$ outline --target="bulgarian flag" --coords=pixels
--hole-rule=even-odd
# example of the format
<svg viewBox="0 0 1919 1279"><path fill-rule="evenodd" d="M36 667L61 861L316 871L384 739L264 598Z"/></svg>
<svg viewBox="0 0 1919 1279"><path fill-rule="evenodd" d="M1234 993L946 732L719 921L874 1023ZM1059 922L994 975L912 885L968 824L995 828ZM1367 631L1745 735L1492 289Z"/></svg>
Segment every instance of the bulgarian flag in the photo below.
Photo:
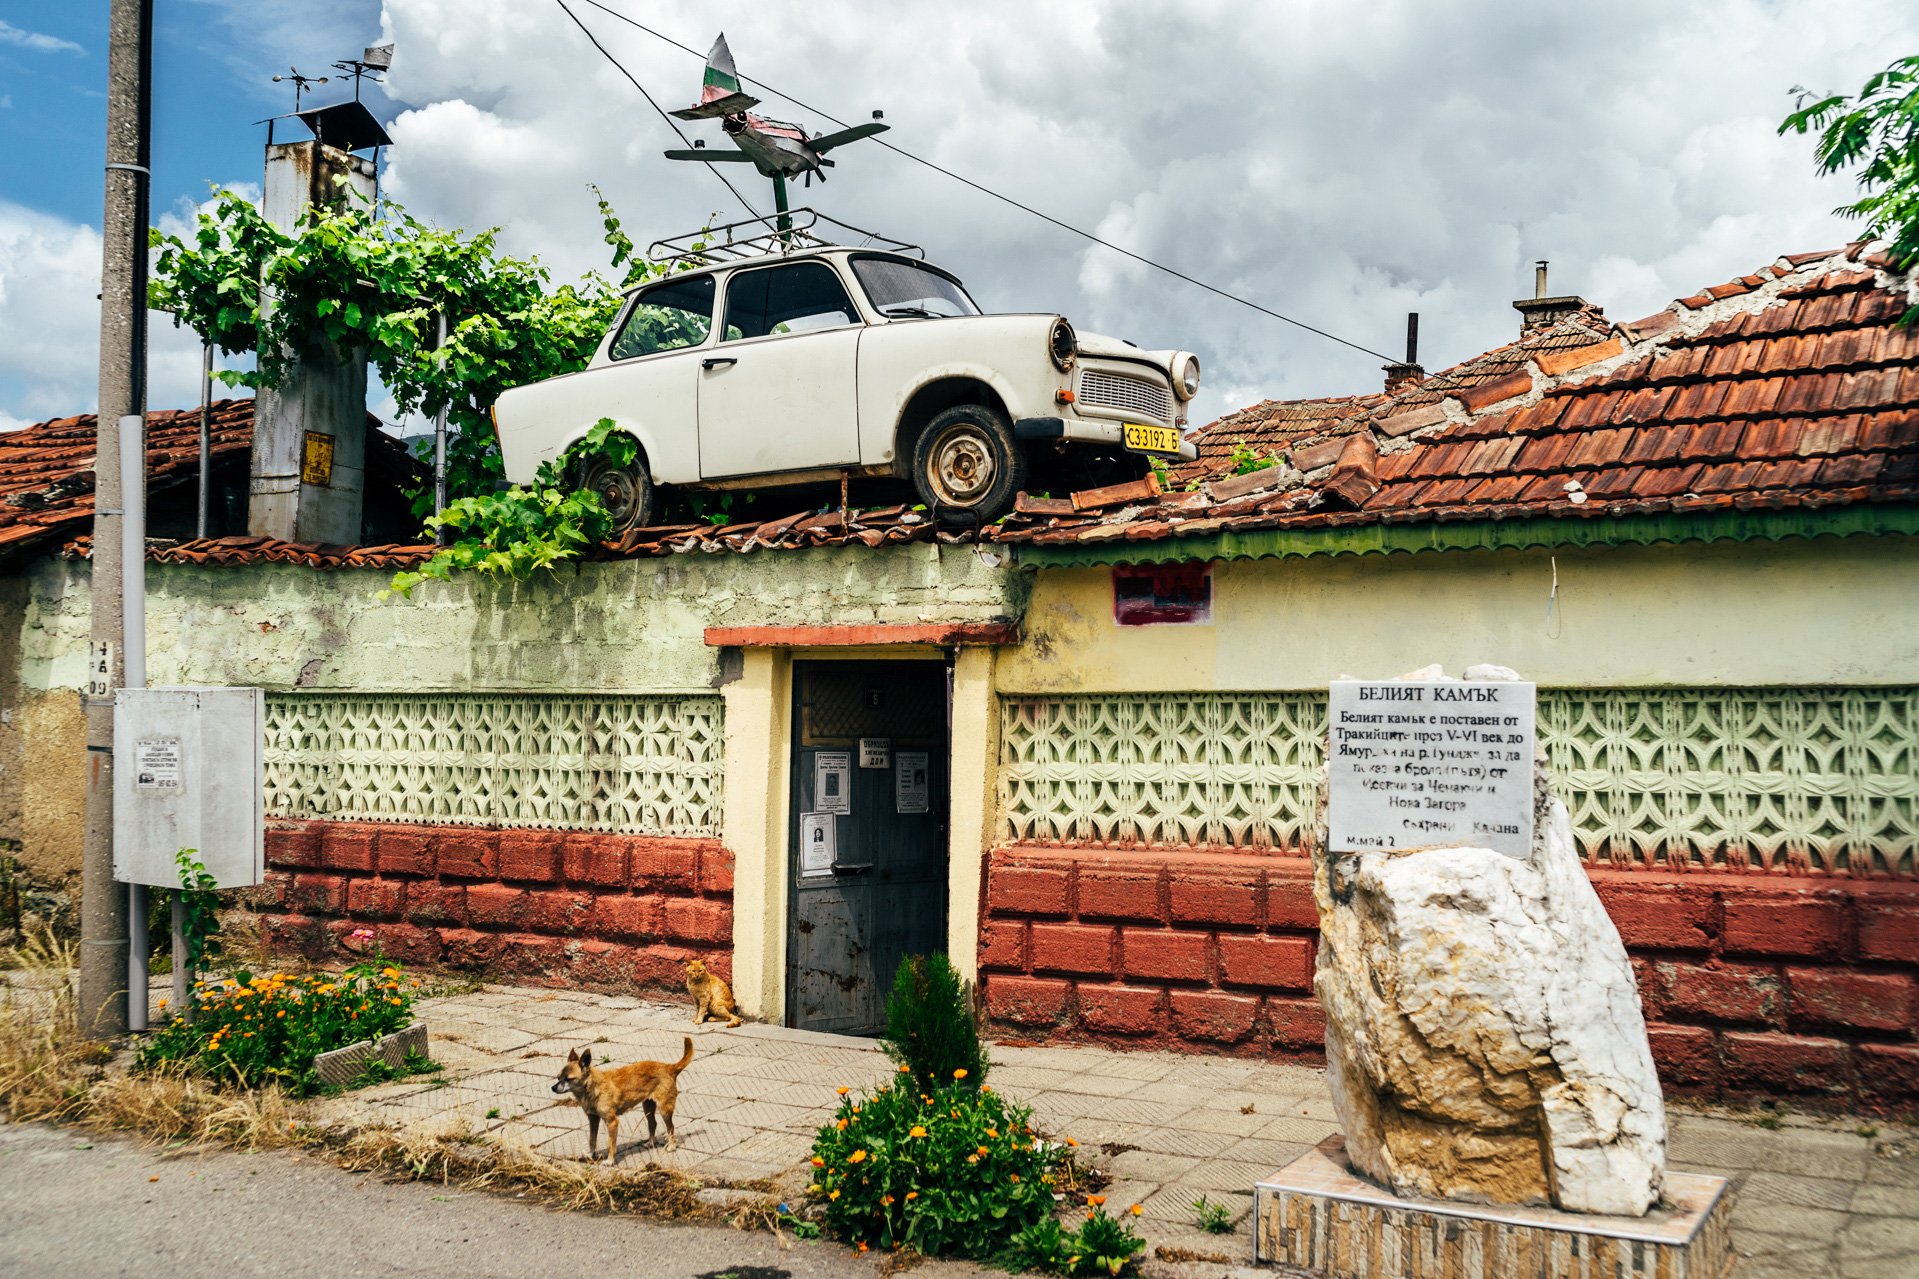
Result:
<svg viewBox="0 0 1919 1279"><path fill-rule="evenodd" d="M702 93L700 101L702 105L740 94L741 89L734 62L722 32L709 53L704 76Z"/></svg>

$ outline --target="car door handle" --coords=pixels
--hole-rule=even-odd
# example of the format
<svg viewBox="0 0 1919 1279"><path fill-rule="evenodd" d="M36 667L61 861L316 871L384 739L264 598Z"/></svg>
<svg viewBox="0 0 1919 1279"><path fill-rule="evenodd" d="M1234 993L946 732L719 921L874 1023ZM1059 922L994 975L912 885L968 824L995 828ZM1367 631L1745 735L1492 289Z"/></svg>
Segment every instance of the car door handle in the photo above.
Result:
<svg viewBox="0 0 1919 1279"><path fill-rule="evenodd" d="M831 868L833 875L855 875L867 873L874 869L875 863L865 863L853 864L834 862Z"/></svg>
<svg viewBox="0 0 1919 1279"><path fill-rule="evenodd" d="M729 366L737 364L737 359L729 357L714 357L702 359L702 369L709 371L722 365Z"/></svg>

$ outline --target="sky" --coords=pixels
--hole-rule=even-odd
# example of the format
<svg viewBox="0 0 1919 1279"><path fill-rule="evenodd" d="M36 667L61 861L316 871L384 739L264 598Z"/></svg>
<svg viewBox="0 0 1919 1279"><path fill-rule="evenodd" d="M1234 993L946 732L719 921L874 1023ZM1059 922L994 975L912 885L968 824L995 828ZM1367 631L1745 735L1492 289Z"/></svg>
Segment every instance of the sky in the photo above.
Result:
<svg viewBox="0 0 1919 1279"><path fill-rule="evenodd" d="M1898 56L1919 51L1919 12L1906 0L1643 0L1535 5L1459 0L1213 2L1206 0L765 3L601 0L701 54L723 29L741 71L810 106L769 96L760 112L826 132L884 109L890 143L1073 226L1362 347L1399 358L1408 311L1420 312L1421 362L1434 371L1511 339L1538 259L1550 259L1552 293L1576 293L1627 321L1788 253L1840 246L1856 231L1830 210L1855 197L1849 176L1815 176L1810 138L1775 133L1798 88L1847 92ZM553 0L157 0L153 207L163 229L182 230L215 185L258 191L265 117L292 109L291 87L270 77L293 66L311 75L375 42L397 46L388 82L363 94L394 137L382 183L418 217L470 231L497 225L507 251L541 257L560 281L607 265L590 184L601 187L641 243L745 212L708 168L665 161L674 132ZM1246 308L1121 256L868 141L841 149L830 181L793 196L849 223L922 245L991 311L1059 311L1080 329L1199 354L1206 380L1192 417L1199 423L1258 401L1377 390L1382 359ZM0 430L95 407L107 3L0 2ZM695 99L703 61L580 0L565 2L664 109ZM198 339L153 316L151 406L198 402ZM768 184L744 165L724 169L757 211L770 206ZM711 123L680 125L689 136L724 145ZM351 95L337 80L308 103Z"/></svg>

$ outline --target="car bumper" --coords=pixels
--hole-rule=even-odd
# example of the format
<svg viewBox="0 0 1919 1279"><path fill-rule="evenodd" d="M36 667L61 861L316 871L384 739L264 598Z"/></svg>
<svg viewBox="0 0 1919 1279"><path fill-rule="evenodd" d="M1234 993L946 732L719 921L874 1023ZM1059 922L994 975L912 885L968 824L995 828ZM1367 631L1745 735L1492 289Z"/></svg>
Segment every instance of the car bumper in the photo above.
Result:
<svg viewBox="0 0 1919 1279"><path fill-rule="evenodd" d="M1122 445L1123 422L1082 418L1037 417L1019 419L1014 424L1015 438L1024 441L1067 441ZM1197 455L1193 441L1182 439L1177 457L1183 461L1193 461ZM1173 454L1148 454L1172 459Z"/></svg>

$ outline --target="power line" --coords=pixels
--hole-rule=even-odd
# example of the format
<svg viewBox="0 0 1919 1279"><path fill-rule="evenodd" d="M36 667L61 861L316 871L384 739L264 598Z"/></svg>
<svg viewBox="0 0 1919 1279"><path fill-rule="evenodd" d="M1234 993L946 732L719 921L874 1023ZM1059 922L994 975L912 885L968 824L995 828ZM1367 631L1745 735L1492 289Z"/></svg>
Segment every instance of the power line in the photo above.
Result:
<svg viewBox="0 0 1919 1279"><path fill-rule="evenodd" d="M878 137L871 141L908 159L1080 237L1221 297L1361 352L1395 363L1396 358L1352 342L1280 313L1244 297L1231 293L1117 245L947 169ZM704 57L698 51L595 0L583 0L597 9L695 57ZM739 79L845 128L846 121L753 78L741 75Z"/></svg>
<svg viewBox="0 0 1919 1279"><path fill-rule="evenodd" d="M671 117L663 110L639 81L605 47L580 20L563 0L556 0L560 7L599 51L629 80L687 147L691 148L692 143ZM753 218L761 217L757 211L711 161L704 161L706 166L728 189Z"/></svg>

